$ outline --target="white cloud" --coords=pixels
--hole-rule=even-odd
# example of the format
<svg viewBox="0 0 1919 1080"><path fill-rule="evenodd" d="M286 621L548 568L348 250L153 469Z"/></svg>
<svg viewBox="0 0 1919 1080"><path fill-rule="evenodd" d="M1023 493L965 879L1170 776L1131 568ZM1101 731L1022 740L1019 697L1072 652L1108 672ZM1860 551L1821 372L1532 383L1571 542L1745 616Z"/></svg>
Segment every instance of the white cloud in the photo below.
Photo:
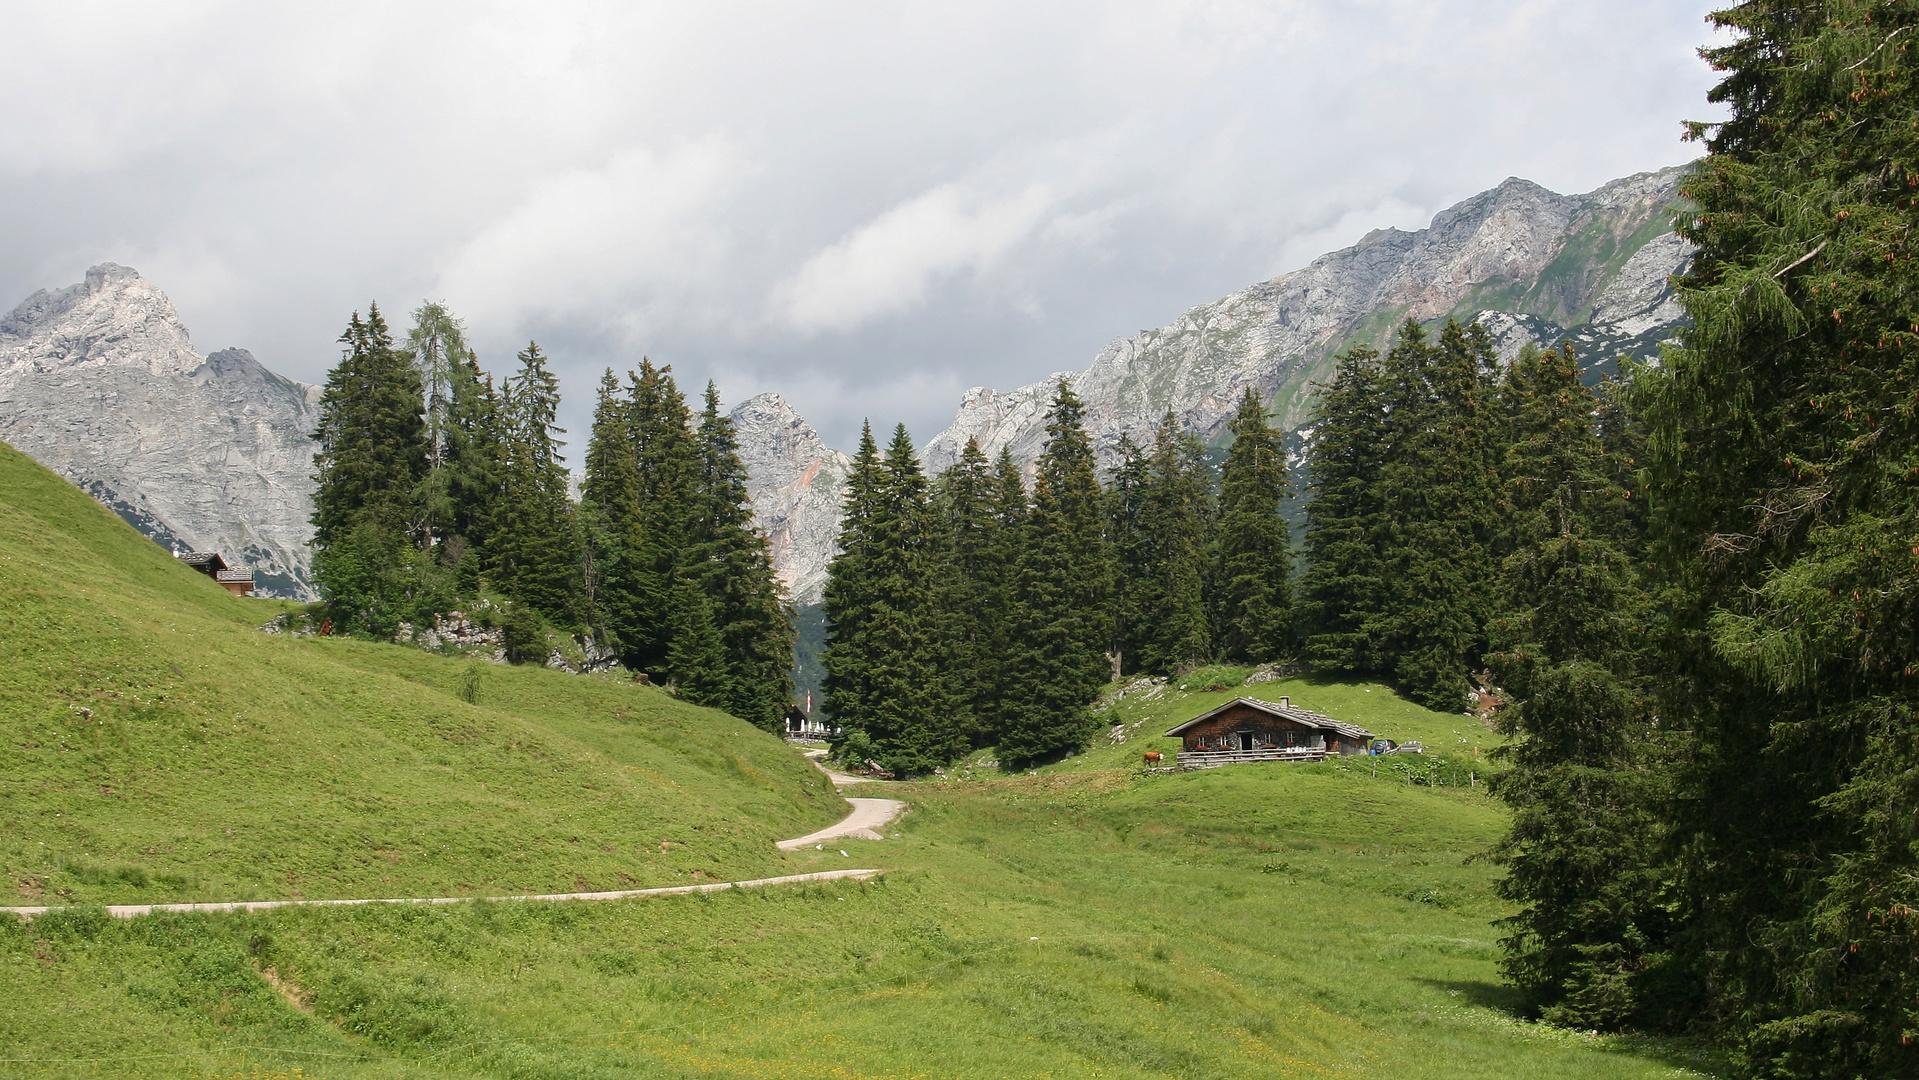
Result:
<svg viewBox="0 0 1919 1080"><path fill-rule="evenodd" d="M788 322L801 331L849 330L878 317L906 310L922 302L935 279L964 269L980 271L1034 233L1054 199L1047 185L1034 184L1017 194L989 201L969 196L958 184L944 184L890 209L808 259L796 274L776 289L776 301Z"/></svg>
<svg viewBox="0 0 1919 1080"><path fill-rule="evenodd" d="M531 315L549 317L598 312L607 316L656 302L662 293L680 292L711 271L721 257L727 240L716 211L752 166L735 147L716 135L676 147L662 154L636 146L614 153L603 167L567 171L537 181L523 199L458 247L439 276L437 294L447 297L458 310L483 311L495 322L516 323Z"/></svg>

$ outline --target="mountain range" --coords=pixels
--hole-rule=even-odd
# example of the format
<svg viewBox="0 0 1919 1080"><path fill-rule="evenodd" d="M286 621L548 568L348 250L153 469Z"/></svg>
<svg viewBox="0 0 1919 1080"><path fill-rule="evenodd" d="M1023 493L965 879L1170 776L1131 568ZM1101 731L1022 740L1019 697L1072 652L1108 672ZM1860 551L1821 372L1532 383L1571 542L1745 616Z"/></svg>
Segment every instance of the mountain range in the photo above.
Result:
<svg viewBox="0 0 1919 1080"><path fill-rule="evenodd" d="M216 550L253 568L259 594L309 600L312 440L320 388L269 372L244 349L197 353L170 299L131 268L105 262L88 270L84 282L54 291L38 290L0 320L0 438L76 484L155 541L174 550Z"/></svg>
<svg viewBox="0 0 1919 1080"><path fill-rule="evenodd" d="M1261 393L1296 444L1310 423L1317 385L1330 377L1338 353L1355 344L1385 345L1402 321L1477 320L1489 328L1508 358L1527 342L1573 341L1594 379L1625 357L1653 359L1683 320L1667 280L1684 268L1692 252L1671 227L1685 166L1618 179L1584 195L1561 195L1516 177L1441 212L1425 230L1380 229L1310 264L1191 309L1167 326L1112 340L1088 364L1006 392L978 386L964 393L953 422L922 449L929 472L948 468L971 436L990 457L1004 447L1029 468L1043 447L1046 404L1062 378L1081 396L1102 462L1110 463L1122 435L1144 441L1167 412L1216 446L1244 388ZM168 298L130 268L108 263L90 269L80 285L35 293L0 321L0 437L77 484L165 547L219 550L252 566L263 593L310 598L311 440L319 388L275 375L240 348L200 355ZM800 608L818 604L836 539L847 462L778 394L761 394L731 410L757 521L769 538L776 568Z"/></svg>

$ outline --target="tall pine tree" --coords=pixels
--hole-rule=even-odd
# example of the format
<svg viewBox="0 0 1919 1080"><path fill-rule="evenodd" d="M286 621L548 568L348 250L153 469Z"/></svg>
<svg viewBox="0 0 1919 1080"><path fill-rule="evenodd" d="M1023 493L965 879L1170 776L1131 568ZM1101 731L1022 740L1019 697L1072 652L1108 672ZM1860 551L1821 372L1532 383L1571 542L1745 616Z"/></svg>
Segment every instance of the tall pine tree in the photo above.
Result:
<svg viewBox="0 0 1919 1080"><path fill-rule="evenodd" d="M1214 512L1211 471L1204 459L1204 449L1195 436L1183 429L1169 409L1155 433L1147 479L1140 497L1139 536L1150 549L1143 579L1134 583L1141 594L1142 623L1138 649L1140 669L1169 676L1210 660L1213 635L1207 607L1211 566L1210 543Z"/></svg>
<svg viewBox="0 0 1919 1080"><path fill-rule="evenodd" d="M1248 386L1228 427L1233 439L1221 473L1217 531L1214 606L1219 648L1224 659L1242 663L1264 663L1288 655L1293 649L1291 580L1292 550L1290 528L1281 511L1291 492L1281 435L1269 424L1265 405L1257 393Z"/></svg>
<svg viewBox="0 0 1919 1080"><path fill-rule="evenodd" d="M1109 676L1109 662L1104 650L1108 636L1107 599L1110 567L1104 547L1102 493L1096 476L1091 442L1083 426L1083 406L1064 379L1060 381L1048 414L1048 440L1040 458L1018 575L1014 636L997 748L1001 760L1013 765L1035 762L1082 747L1092 727L1090 705Z"/></svg>
<svg viewBox="0 0 1919 1080"><path fill-rule="evenodd" d="M536 342L517 354L521 366L507 384L500 409L503 441L499 508L485 549L492 584L509 598L526 605L562 625L576 625L581 613L577 607L579 568L578 536L567 493L568 476L559 452L564 443L555 436L565 433L556 423L559 400L558 384Z"/></svg>
<svg viewBox="0 0 1919 1080"><path fill-rule="evenodd" d="M1705 55L1725 77L1710 96L1729 110L1725 122L1694 127L1711 152L1681 189L1694 206L1679 230L1699 251L1677 290L1692 323L1645 388L1653 533L1672 630L1659 641L1660 721L1693 732L1696 745L1679 769L1678 834L1688 952L1713 997L1704 1013L1737 1036L1747 1070L1764 1077L1919 1076L1919 896L1919 536L1919 261L1912 252L1919 193L1919 5L1897 2L1752 0L1711 16L1729 35Z"/></svg>
<svg viewBox="0 0 1919 1080"><path fill-rule="evenodd" d="M1306 505L1305 567L1300 584L1304 649L1308 661L1319 668L1348 674L1378 671L1383 657L1368 629L1386 603L1386 571L1381 555L1387 522L1380 478L1388 456L1385 370L1376 351L1358 345L1340 355L1334 381L1320 392L1307 449L1313 495Z"/></svg>
<svg viewBox="0 0 1919 1080"><path fill-rule="evenodd" d="M356 311L340 340L346 349L340 364L329 373L313 438L317 441L314 510L314 578L335 626L343 631L389 636L402 618L410 617L419 509L418 492L428 464L420 382L407 351L396 347L378 305L370 305L364 321Z"/></svg>

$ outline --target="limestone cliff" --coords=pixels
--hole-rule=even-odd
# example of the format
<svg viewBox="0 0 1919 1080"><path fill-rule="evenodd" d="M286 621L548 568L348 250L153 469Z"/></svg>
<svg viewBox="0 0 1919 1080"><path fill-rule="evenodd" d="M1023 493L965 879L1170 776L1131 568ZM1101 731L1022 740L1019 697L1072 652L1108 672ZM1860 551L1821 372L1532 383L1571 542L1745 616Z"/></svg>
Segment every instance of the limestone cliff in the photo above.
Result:
<svg viewBox="0 0 1919 1080"><path fill-rule="evenodd" d="M769 537L774 565L796 606L818 604L826 578L826 568L834 553L844 484L850 463L846 455L826 447L814 429L778 394L762 394L738 405L730 414L738 437L742 461L748 471L748 490L758 525Z"/></svg>
<svg viewBox="0 0 1919 1080"><path fill-rule="evenodd" d="M0 438L74 482L165 547L217 550L253 569L260 594L309 599L312 431L320 389L270 373L243 349L200 355L168 297L130 268L107 263L89 269L85 282L54 291L39 290L0 321Z"/></svg>
<svg viewBox="0 0 1919 1080"><path fill-rule="evenodd" d="M1171 325L1112 341L1085 370L1059 373L1010 392L977 387L965 393L954 422L924 448L929 471L950 466L970 435L992 456L1004 445L1021 461L1032 462L1044 441L1044 409L1059 378L1066 377L1086 404L1088 424L1105 459L1122 432L1143 440L1168 408L1208 441L1220 438L1240 393L1249 385L1272 401L1282 427L1295 431L1310 418L1315 384L1330 377L1334 355L1352 343L1383 343L1402 320L1481 319L1511 355L1528 339L1549 345L1570 336L1590 366L1610 366L1620 355L1652 356L1681 319L1665 279L1683 268L1691 251L1670 229L1682 167L1616 180L1587 195L1561 196L1525 180L1510 179L1439 214L1426 230L1376 230L1352 247L1322 256L1305 267L1188 311Z"/></svg>

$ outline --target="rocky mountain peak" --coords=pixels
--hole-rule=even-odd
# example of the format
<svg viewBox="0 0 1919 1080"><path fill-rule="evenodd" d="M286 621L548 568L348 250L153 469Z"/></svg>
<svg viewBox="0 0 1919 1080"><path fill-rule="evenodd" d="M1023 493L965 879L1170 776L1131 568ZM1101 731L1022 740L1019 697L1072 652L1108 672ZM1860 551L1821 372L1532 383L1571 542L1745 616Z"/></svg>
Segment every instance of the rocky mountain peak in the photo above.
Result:
<svg viewBox="0 0 1919 1080"><path fill-rule="evenodd" d="M215 550L252 568L262 594L309 598L312 432L319 389L270 372L244 349L226 349L206 357L197 352L170 298L131 268L104 262L88 270L82 283L34 293L0 320L0 438L58 472L166 547Z"/></svg>
<svg viewBox="0 0 1919 1080"><path fill-rule="evenodd" d="M816 431L778 394L766 393L744 401L729 413L737 434L742 462L748 471L748 492L759 527L767 534L776 571L796 605L818 604L826 579L826 569L835 551L843 490L851 461L844 454L826 447Z"/></svg>
<svg viewBox="0 0 1919 1080"><path fill-rule="evenodd" d="M52 372L64 368L104 364L140 366L154 376L187 375L203 363L169 298L130 267L104 262L89 269L83 282L54 291L39 290L0 320L0 381L12 381L28 371Z"/></svg>

